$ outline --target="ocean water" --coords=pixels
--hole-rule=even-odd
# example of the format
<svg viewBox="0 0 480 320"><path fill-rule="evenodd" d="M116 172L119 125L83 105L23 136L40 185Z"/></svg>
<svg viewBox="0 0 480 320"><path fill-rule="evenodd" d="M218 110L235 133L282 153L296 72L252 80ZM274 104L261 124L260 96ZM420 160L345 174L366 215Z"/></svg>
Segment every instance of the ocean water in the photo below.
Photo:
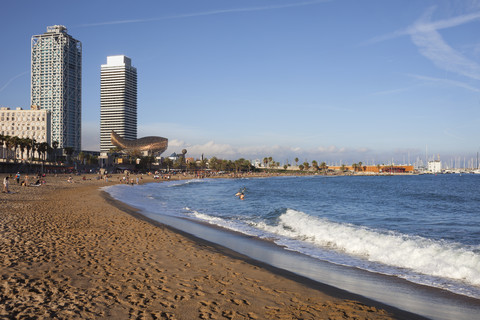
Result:
<svg viewBox="0 0 480 320"><path fill-rule="evenodd" d="M180 217L213 225L253 237L269 240L289 250L323 261L405 279L411 282L450 291L457 294L480 299L480 175L453 175L326 177L322 176L233 179L206 179L146 184L137 186L118 185L105 188L113 197L149 213L149 217L164 216ZM245 188L245 200L241 200L234 194Z"/></svg>

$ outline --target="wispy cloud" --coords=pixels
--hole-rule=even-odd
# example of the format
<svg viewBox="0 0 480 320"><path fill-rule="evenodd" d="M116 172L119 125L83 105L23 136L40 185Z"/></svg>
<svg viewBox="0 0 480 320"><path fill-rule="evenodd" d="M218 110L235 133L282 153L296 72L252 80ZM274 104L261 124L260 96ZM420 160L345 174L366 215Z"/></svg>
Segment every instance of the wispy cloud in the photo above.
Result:
<svg viewBox="0 0 480 320"><path fill-rule="evenodd" d="M457 17L447 21L432 23L430 21L434 9L429 9L411 28L411 37L413 42L419 49L420 53L434 63L439 68L465 76L473 79L480 80L480 65L473 61L467 58L447 44L436 30L443 28L454 26L474 20L473 17L480 18L480 14Z"/></svg>
<svg viewBox="0 0 480 320"><path fill-rule="evenodd" d="M0 88L0 93L5 89L15 80L28 73L26 70L25 72L23 72L11 78L1 87Z"/></svg>
<svg viewBox="0 0 480 320"><path fill-rule="evenodd" d="M455 133L452 132L451 129L447 129L449 128L445 129L444 128L443 133L447 136L453 138L456 140L465 140L463 139L465 138L461 137Z"/></svg>
<svg viewBox="0 0 480 320"><path fill-rule="evenodd" d="M141 23L166 20L189 18L194 17L217 15L222 14L245 12L250 12L272 10L288 8L305 6L314 5L330 1L331 0L313 0L280 5L275 5L252 7L229 9L225 9L208 11L175 15L159 17L155 18L135 19L131 19L111 21L102 22L86 24L79 25L78 27L90 27L106 25L128 24L135 23Z"/></svg>
<svg viewBox="0 0 480 320"><path fill-rule="evenodd" d="M375 43L393 39L402 36L407 36L416 33L424 31L433 30L440 30L457 26L477 20L480 20L480 12L476 12L447 19L439 20L434 22L421 19L412 25L404 29L393 32L388 34L375 37L366 42L369 44ZM435 7L430 7L427 11L422 17L426 16L430 17L435 9Z"/></svg>
<svg viewBox="0 0 480 320"><path fill-rule="evenodd" d="M474 61L470 60L446 43L438 31L444 29L459 26L473 21L480 20L480 12L476 12L437 21L432 21L432 17L435 7L431 7L414 23L405 29L371 39L367 44L389 40L401 36L409 35L414 43L418 48L420 53L428 59L439 68L451 72L480 81L480 65Z"/></svg>
<svg viewBox="0 0 480 320"><path fill-rule="evenodd" d="M409 76L417 79L434 83L439 83L445 85L458 87L466 89L475 92L480 92L480 89L467 84L463 82L452 80L440 78L430 77L410 74Z"/></svg>
<svg viewBox="0 0 480 320"><path fill-rule="evenodd" d="M385 95L389 95L396 94L408 91L417 87L409 86L411 87L406 87L393 89L381 91L379 91L372 93L372 95L377 96Z"/></svg>

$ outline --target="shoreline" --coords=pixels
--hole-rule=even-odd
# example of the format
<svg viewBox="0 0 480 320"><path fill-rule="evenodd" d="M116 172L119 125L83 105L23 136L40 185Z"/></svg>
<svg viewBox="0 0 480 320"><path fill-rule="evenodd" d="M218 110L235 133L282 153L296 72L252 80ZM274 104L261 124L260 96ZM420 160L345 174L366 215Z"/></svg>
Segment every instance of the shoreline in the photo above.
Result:
<svg viewBox="0 0 480 320"><path fill-rule="evenodd" d="M300 284L319 291L335 298L342 299L354 300L366 305L385 310L397 319L405 319L416 320L429 319L424 317L360 295L345 290L340 288L323 283L281 268L276 267L272 265L250 257L222 245L196 236L181 229L176 228L167 224L157 221L142 214L140 210L112 197L108 192L102 190L102 196L107 202L121 210L131 215L135 218L146 222L156 226L165 228L181 235L199 244L211 247L223 255L243 261L249 264L260 268L287 279L292 280ZM268 243L272 246L278 247L276 244Z"/></svg>
<svg viewBox="0 0 480 320"><path fill-rule="evenodd" d="M339 319L419 319L423 318L299 276L246 257L223 247L189 235L159 223L154 223L134 209L116 200L107 200L101 187L118 183L90 180L67 184L65 175L57 178L47 176L47 184L37 188L11 186L15 193L0 195L0 203L3 209L0 215L0 247L1 257L0 315L15 319L23 317L52 318L135 318L158 319L280 319L284 317L312 319L326 318ZM143 182L158 182L146 177Z"/></svg>
<svg viewBox="0 0 480 320"><path fill-rule="evenodd" d="M397 310L405 310L418 317L425 317L435 319L470 319L472 314L480 313L480 300L443 289L412 282L406 279L318 260L298 252L289 251L270 241L253 237L217 226L186 218L165 216L147 212L142 213L141 209L131 208L141 219L149 221L154 224L165 225L175 231L192 238L196 241L203 241L228 251L232 251L242 259L246 259L253 264L259 263L263 266L272 268L273 272L292 274L307 282L319 284L351 294L353 299L360 300L367 304L376 302L375 306L385 308L389 306ZM121 200L113 200L125 205ZM415 318L411 315L405 318ZM107 192L107 197L111 197Z"/></svg>

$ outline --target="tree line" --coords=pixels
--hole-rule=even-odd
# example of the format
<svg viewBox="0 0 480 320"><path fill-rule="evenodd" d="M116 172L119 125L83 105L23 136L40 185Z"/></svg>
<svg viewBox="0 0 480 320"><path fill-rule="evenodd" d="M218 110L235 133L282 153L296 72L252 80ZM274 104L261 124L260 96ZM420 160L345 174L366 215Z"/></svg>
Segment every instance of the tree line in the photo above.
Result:
<svg viewBox="0 0 480 320"><path fill-rule="evenodd" d="M39 157L38 160L46 161L49 160L57 162L57 151L59 144L56 140L50 145L46 142L37 142L33 139L29 138L21 138L17 136L0 135L0 144L7 153L3 152L1 156L8 161L18 162L18 154L20 159L34 160L35 151ZM184 157L179 157L175 162L167 157L161 162L161 167L165 168L195 170L208 168L215 171L246 172L255 170L255 167L251 164L249 160L242 158L235 160L224 160L213 157L208 160L206 158L199 161L191 161L187 163ZM299 159L297 156L294 160L297 167L302 171L307 171L311 168L315 171L327 172L328 166L325 162L318 163L315 159L310 162L306 161L298 165ZM82 151L78 155L78 160L82 163L95 164L98 158ZM262 161L265 169L280 169L280 163L276 161L271 157L264 157ZM139 167L148 168L155 162L155 157L151 156L140 157L140 162ZM362 162L352 164L352 168L355 172L360 171L365 171L366 169ZM70 160L75 150L71 147L65 147L63 150L67 157L67 162ZM346 166L342 165L340 171L346 171ZM285 164L282 169L287 170L289 165ZM112 149L112 153L120 150ZM63 155L59 159L64 160ZM129 155L137 157L140 155Z"/></svg>
<svg viewBox="0 0 480 320"><path fill-rule="evenodd" d="M191 161L186 164L185 160L181 157L175 161L168 158L165 158L162 162L162 167L165 168L182 169L184 168L191 171L209 169L217 171L242 172L248 172L254 170L255 168L250 162L249 160L242 158L235 160L224 160L213 157L209 159L205 158L199 161Z"/></svg>
<svg viewBox="0 0 480 320"><path fill-rule="evenodd" d="M7 162L11 160L16 163L18 159L33 160L35 152L39 155L38 159L43 161L52 160L56 161L58 145L60 144L54 140L50 146L47 142L38 142L34 139L28 138L21 138L17 136L0 135L0 144L3 148L3 151L7 150L6 155L4 151L1 156L6 159ZM74 149L70 147L65 147L64 150L65 154L69 157L74 153ZM20 150L19 157L17 155Z"/></svg>

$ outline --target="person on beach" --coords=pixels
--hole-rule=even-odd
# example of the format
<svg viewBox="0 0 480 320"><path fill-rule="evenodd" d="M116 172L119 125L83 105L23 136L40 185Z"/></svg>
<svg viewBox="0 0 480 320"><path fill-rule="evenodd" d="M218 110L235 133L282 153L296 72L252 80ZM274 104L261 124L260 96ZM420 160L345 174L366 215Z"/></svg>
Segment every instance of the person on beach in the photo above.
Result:
<svg viewBox="0 0 480 320"><path fill-rule="evenodd" d="M20 176L21 176L19 172L17 172L16 176L15 174L15 178L17 182L18 185L20 182Z"/></svg>
<svg viewBox="0 0 480 320"><path fill-rule="evenodd" d="M9 188L8 190L9 184L9 178L8 176L4 178L3 183L3 192L8 193L9 193Z"/></svg>

